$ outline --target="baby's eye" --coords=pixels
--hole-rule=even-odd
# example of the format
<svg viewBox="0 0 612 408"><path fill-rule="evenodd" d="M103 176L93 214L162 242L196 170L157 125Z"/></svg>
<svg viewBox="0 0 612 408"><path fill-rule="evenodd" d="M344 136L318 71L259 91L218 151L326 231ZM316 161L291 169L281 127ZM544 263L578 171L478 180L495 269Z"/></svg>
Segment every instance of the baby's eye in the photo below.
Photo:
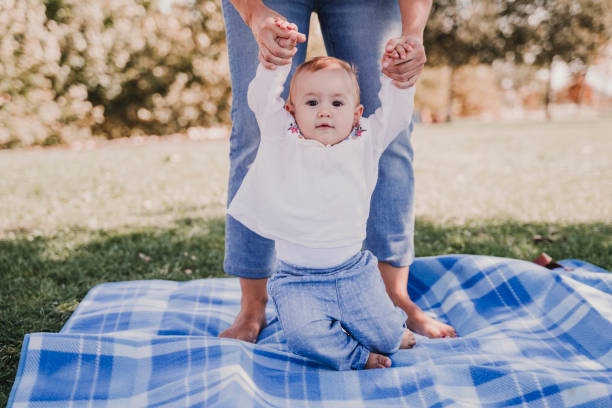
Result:
<svg viewBox="0 0 612 408"><path fill-rule="evenodd" d="M317 101L315 100L308 100L306 103L306 105L311 106L315 106L317 105Z"/></svg>
<svg viewBox="0 0 612 408"><path fill-rule="evenodd" d="M333 106L338 107L342 106L343 104L343 102L339 101L333 101Z"/></svg>

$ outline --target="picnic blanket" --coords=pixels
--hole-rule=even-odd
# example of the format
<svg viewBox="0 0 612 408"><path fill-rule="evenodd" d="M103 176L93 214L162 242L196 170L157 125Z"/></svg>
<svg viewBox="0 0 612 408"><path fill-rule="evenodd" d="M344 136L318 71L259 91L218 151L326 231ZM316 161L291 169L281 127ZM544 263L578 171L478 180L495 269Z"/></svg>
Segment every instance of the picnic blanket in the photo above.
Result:
<svg viewBox="0 0 612 408"><path fill-rule="evenodd" d="M457 328L458 339L428 339L417 335L417 344L412 350L401 350L391 356L393 367L384 369L337 372L288 352L272 306L267 309L268 323L257 345L216 336L231 324L239 309L240 293L238 279L206 279L179 283L168 281L133 281L101 284L90 291L60 333L36 333L25 336L18 372L9 401L8 407L290 407L366 407L387 406L434 407L457 406L612 407L612 274L579 260L559 261L564 268L550 270L526 261L483 256L455 255L418 258L410 269L409 294L422 309Z"/></svg>

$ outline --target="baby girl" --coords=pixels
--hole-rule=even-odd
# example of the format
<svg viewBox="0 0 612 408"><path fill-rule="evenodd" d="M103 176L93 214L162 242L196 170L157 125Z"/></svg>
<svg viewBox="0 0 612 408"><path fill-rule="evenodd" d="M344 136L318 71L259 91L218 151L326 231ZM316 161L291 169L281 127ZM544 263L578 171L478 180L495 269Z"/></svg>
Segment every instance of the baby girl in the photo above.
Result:
<svg viewBox="0 0 612 408"><path fill-rule="evenodd" d="M289 98L285 102L280 96L292 65L277 66L273 71L260 65L248 91L248 103L255 115L261 131L261 139L256 158L228 209L229 214L255 232L275 241L277 260L276 270L268 283L268 290L276 308L278 318L291 351L339 370L390 367L391 361L386 355L414 345L414 336L405 326L406 314L392 303L387 294L373 254L362 249L371 196L377 181L378 160L388 145L400 131L409 127L413 110L414 88L400 89L387 77L381 75L380 108L372 115L364 119L356 73L347 62L331 57L317 57L299 65L291 80Z"/></svg>

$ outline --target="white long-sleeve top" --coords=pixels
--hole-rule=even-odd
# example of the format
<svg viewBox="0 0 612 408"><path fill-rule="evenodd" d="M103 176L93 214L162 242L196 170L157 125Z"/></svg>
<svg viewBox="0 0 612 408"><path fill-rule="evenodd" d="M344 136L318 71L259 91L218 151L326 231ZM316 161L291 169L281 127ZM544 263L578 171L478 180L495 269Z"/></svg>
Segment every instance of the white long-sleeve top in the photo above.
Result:
<svg viewBox="0 0 612 408"><path fill-rule="evenodd" d="M260 129L261 139L256 157L228 209L228 213L247 227L264 237L277 241L276 250L279 258L290 262L296 255L296 248L319 250L329 259L334 247L339 250L338 259L354 254L360 249L365 236L371 196L377 181L379 158L389 144L400 131L409 127L414 106L414 88L400 89L394 86L388 77L381 75L380 106L370 117L361 119L359 127L344 140L332 146L302 137L293 116L284 109L285 102L280 96L291 66L278 66L276 70L269 70L260 65L248 89L248 103L255 115ZM293 253L284 255L281 251Z"/></svg>

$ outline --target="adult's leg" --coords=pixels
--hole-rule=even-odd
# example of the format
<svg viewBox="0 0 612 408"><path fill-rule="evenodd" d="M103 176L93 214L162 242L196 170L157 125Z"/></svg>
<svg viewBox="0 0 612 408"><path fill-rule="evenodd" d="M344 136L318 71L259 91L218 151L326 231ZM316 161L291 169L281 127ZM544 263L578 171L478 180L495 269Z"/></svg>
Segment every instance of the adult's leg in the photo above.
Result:
<svg viewBox="0 0 612 408"><path fill-rule="evenodd" d="M410 139L412 128L399 134L383 154L380 161L378 182L372 197L364 247L372 252L379 260L379 268L388 293L394 304L399 306L408 314L407 325L411 330L429 337L438 337L455 335L451 327L429 317L410 300L407 289L409 267L414 257L413 237L414 233L414 184L413 151ZM387 40L401 34L401 23L398 2L381 0L360 0L349 2L331 2L321 1L318 13L328 54L354 63L358 70L358 76L365 117L371 114L381 105L377 95L380 88L380 60Z"/></svg>
<svg viewBox="0 0 612 408"><path fill-rule="evenodd" d="M248 86L255 74L258 63L258 47L251 30L244 22L237 11L228 0L223 0L222 5L225 23L233 98L231 111L232 125L230 140L230 167L228 189L228 204L231 202L256 155L260 139L258 126L255 118L247 103L247 94ZM255 342L260 331L265 325L265 308L267 301L266 282L272 271L275 262L273 241L266 239L251 231L227 214L226 219L224 269L226 273L239 277L242 291L241 310L232 325L220 334L220 337L229 337L247 341ZM276 0L264 2L267 6L285 16L288 20L297 24L301 32L303 26L307 30L310 14L290 2ZM294 65L305 57L306 45L299 45Z"/></svg>

